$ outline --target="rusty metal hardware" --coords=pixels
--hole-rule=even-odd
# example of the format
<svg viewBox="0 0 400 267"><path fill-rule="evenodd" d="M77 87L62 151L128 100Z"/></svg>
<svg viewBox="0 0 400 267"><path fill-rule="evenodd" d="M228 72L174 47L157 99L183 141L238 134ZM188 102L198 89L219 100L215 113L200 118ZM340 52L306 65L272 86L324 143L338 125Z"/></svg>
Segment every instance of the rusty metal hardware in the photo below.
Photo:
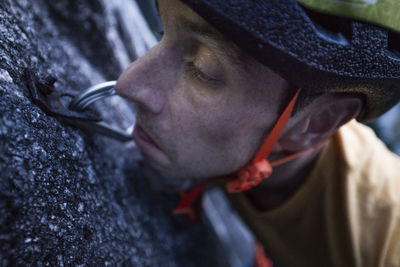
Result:
<svg viewBox="0 0 400 267"><path fill-rule="evenodd" d="M72 94L68 93L61 94L54 89L54 84L57 80L53 77L48 77L42 80L37 77L30 71L26 69L25 76L32 101L48 115L55 117L61 121L90 132L101 134L118 140L123 142L132 141L132 137L131 134L124 130L113 127L102 121L100 114L94 110L89 108L90 105L99 99L115 95L114 87L117 81L111 81L92 86L85 90L79 95L74 97L70 104L66 104L60 99L64 96L73 96Z"/></svg>

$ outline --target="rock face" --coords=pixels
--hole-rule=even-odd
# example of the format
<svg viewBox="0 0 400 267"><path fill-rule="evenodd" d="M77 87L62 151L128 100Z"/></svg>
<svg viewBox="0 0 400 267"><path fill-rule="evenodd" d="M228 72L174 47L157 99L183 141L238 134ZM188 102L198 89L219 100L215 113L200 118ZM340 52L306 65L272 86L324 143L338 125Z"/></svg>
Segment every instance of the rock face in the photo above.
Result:
<svg viewBox="0 0 400 267"><path fill-rule="evenodd" d="M177 197L153 193L136 168L134 147L95 135L90 135L47 115L30 100L24 73L27 69L44 81L51 76L56 77L55 90L62 92L76 93L90 85L106 80L116 79L122 70L134 59L145 52L154 42L142 19L131 12L138 12L136 4L130 0L83 0L79 1L57 0L2 0L0 4L0 223L0 266L91 266L95 265L154 266L201 266L214 264L212 254L213 249L203 226L191 224L171 215L171 210L177 202ZM129 121L135 116L129 106L108 102L97 108L104 117L122 120L121 115L110 115L109 111L118 108Z"/></svg>

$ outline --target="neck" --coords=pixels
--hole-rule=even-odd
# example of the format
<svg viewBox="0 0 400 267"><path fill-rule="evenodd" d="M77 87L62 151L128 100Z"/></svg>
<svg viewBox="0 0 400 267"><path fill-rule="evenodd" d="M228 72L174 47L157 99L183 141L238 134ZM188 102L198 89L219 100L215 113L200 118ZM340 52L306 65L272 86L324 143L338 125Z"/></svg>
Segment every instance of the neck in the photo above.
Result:
<svg viewBox="0 0 400 267"><path fill-rule="evenodd" d="M274 168L272 175L258 186L253 189L248 191L245 193L254 206L256 208L261 211L266 211L277 207L282 204L297 192L300 187L307 179L311 171L315 164L321 148L320 147L307 153L296 159L281 165Z"/></svg>

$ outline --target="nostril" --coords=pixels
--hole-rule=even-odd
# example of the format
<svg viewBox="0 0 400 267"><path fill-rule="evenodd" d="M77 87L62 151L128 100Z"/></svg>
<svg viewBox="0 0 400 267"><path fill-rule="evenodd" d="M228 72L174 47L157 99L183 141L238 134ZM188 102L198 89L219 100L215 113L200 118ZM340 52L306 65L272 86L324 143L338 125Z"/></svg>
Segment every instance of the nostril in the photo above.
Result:
<svg viewBox="0 0 400 267"><path fill-rule="evenodd" d="M143 109L145 109L152 113L156 114L162 112L165 104L165 98L164 93L160 90L153 88L153 86L148 86L132 81L132 79L129 79L129 73L127 74L122 74L118 80L115 86L115 90L116 94L129 100L134 102ZM132 85L135 84L135 86Z"/></svg>

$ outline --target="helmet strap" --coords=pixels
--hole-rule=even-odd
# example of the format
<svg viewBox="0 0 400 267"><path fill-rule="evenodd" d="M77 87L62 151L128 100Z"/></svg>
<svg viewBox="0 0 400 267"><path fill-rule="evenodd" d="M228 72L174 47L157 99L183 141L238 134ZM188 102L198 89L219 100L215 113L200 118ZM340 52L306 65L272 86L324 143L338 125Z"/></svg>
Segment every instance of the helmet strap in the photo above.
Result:
<svg viewBox="0 0 400 267"><path fill-rule="evenodd" d="M244 191L256 186L271 175L273 166L271 165L277 166L276 162L270 163L267 159L278 140L282 132L286 125L289 120L301 89L299 88L296 93L280 116L262 145L254 157L252 161L239 170L237 176L227 183L226 186L227 191L231 193Z"/></svg>
<svg viewBox="0 0 400 267"><path fill-rule="evenodd" d="M226 188L229 193L235 193L244 191L256 186L271 175L274 167L290 161L315 148L315 146L283 158L276 161L270 162L267 159L282 133L291 116L295 104L298 98L301 88L299 88L283 112L280 116L262 145L252 160L238 171L236 175L217 177L212 178L207 180L187 193L181 192L181 200L177 207L173 211L174 214L187 214L193 220L199 219L197 215L194 211L192 205L203 193L207 185L218 180L229 179L229 180L226 184Z"/></svg>

